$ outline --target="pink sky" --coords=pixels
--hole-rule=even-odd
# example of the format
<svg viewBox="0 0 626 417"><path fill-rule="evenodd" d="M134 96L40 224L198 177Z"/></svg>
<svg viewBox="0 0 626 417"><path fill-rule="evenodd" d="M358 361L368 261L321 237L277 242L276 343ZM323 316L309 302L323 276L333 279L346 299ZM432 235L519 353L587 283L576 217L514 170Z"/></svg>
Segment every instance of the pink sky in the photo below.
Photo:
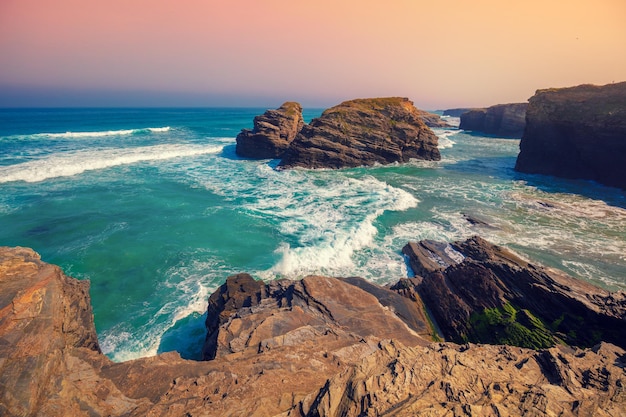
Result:
<svg viewBox="0 0 626 417"><path fill-rule="evenodd" d="M109 93L114 103L139 102L151 93L168 105L168 97L177 97L178 103L215 105L226 104L275 106L286 100L296 100L307 106L327 106L355 97L408 96L420 107L431 109L525 101L539 88L569 86L584 83L603 84L626 80L626 0L515 0L454 0L440 2L414 0L360 1L258 0L0 0L0 87L12 93L0 105L23 102L37 105L37 91L49 91L62 105L64 92L82 92L83 104L98 103L98 94ZM30 96L19 97L21 90L29 91Z"/></svg>

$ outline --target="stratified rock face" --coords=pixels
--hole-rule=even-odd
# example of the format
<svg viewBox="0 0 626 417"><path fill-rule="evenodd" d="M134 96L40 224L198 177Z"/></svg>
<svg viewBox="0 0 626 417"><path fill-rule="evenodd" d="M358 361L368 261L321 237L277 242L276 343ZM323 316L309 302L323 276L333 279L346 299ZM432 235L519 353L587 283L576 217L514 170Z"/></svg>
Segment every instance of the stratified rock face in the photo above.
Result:
<svg viewBox="0 0 626 417"><path fill-rule="evenodd" d="M530 99L527 114L527 126L520 144L520 150L515 169L522 172L552 175L562 177L594 180L607 185L626 189L626 82L602 86L584 85L569 88L540 90Z"/></svg>
<svg viewBox="0 0 626 417"><path fill-rule="evenodd" d="M460 129L480 132L501 137L512 138L521 138L524 131L526 111L528 103L514 103L510 104L501 104L485 108L481 108L471 109L461 114Z"/></svg>
<svg viewBox="0 0 626 417"><path fill-rule="evenodd" d="M21 248L0 248L0 415L5 416L232 416L341 416L488 415L620 416L626 408L625 350L605 342L585 351L561 346L541 351L503 346L456 345L451 343L429 343L418 335L425 326L416 316L424 315L414 290L420 279L403 279L389 290L356 278L341 279L311 276L299 281L275 281L265 284L243 273L232 277L210 297L208 326L217 334L212 361L185 361L173 352L122 363L113 363L98 351L86 284L64 276L59 268L40 261L36 252ZM394 312L412 317L410 326L405 325Z"/></svg>
<svg viewBox="0 0 626 417"><path fill-rule="evenodd" d="M626 347L626 295L622 292L612 293L570 277L561 272L532 265L510 252L474 236L466 241L450 244L430 241L412 242L404 247L403 252L408 256L412 269L424 278L417 286L417 290L433 313L439 326L448 340L513 345L535 348L549 347L561 340L571 345L591 346L603 340Z"/></svg>
<svg viewBox="0 0 626 417"><path fill-rule="evenodd" d="M295 102L286 102L282 106L275 110L268 110L262 115L254 117L254 128L251 130L245 129L240 132L236 139L236 154L245 158L266 159L282 158L282 156L303 126L302 108L300 104Z"/></svg>
<svg viewBox="0 0 626 417"><path fill-rule="evenodd" d="M439 160L438 138L423 122L418 111L407 98L392 98L362 99L348 101L325 111L320 118L314 119L309 125L305 125L290 146L278 168L336 168L366 166L377 164L387 164L395 162L407 162L412 159Z"/></svg>

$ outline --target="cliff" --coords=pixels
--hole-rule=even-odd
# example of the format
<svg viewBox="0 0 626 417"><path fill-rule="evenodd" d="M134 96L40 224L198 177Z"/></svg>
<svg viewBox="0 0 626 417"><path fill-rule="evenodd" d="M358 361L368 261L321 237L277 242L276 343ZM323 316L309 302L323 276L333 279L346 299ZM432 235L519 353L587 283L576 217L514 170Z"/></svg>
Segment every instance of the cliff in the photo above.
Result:
<svg viewBox="0 0 626 417"><path fill-rule="evenodd" d="M258 282L245 274L231 276L209 299L205 355L214 360L198 362L183 360L174 352L122 363L113 363L98 351L86 282L66 277L59 268L42 262L32 249L0 247L0 415L7 416L233 416L490 415L618 416L626 407L625 350L605 342L584 350L561 345L538 351L516 347L429 342L424 312L413 286L420 279L404 279L394 289L381 287L358 278L341 279L313 276L297 281Z"/></svg>
<svg viewBox="0 0 626 417"><path fill-rule="evenodd" d="M511 104L501 104L485 108L480 108L470 109L460 115L460 129L480 132L501 137L514 138L521 138L524 131L527 103L513 103Z"/></svg>
<svg viewBox="0 0 626 417"><path fill-rule="evenodd" d="M242 130L238 135L236 139L236 151L237 155L248 158L265 159L281 158L297 134L302 128L304 124L301 104L294 102L286 102L275 110L268 110L262 115L256 116L253 121L254 125L252 130L246 129Z"/></svg>
<svg viewBox="0 0 626 417"><path fill-rule="evenodd" d="M593 180L607 185L626 189L626 82L602 86L584 85L568 88L540 90L530 99L527 114L527 126L520 144L520 150L515 169L521 172L552 175L561 177Z"/></svg>
<svg viewBox="0 0 626 417"><path fill-rule="evenodd" d="M407 162L412 159L439 160L438 138L423 122L419 112L408 99L396 97L391 98L359 99L345 102L326 110L320 117L313 120L300 131L281 161L278 168L336 168L366 166L377 164L389 164L395 162Z"/></svg>

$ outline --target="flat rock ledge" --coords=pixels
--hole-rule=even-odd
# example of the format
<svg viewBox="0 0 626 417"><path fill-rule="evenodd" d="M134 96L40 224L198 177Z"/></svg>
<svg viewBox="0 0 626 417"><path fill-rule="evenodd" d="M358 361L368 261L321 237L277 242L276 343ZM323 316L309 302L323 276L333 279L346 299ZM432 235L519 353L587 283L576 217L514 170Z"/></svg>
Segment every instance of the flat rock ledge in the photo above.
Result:
<svg viewBox="0 0 626 417"><path fill-rule="evenodd" d="M384 288L357 278L306 277L300 281L259 282L244 273L230 277L209 299L205 355L215 359L201 362L184 360L173 352L122 363L112 363L98 348L86 281L66 277L58 267L42 262L34 251L24 248L0 247L0 416L348 416L448 416L465 415L498 416L508 415L621 416L626 408L626 351L605 341L585 350L562 345L538 350L499 345L481 345L432 342L423 307L409 283L417 284L418 278L408 279L391 288Z"/></svg>

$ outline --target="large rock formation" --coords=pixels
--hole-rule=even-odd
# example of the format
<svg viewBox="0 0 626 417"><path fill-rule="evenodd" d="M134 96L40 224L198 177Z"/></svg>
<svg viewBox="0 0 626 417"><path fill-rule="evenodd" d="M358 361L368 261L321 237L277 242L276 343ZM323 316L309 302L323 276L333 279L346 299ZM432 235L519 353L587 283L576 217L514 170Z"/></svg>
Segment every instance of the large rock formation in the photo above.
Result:
<svg viewBox="0 0 626 417"><path fill-rule="evenodd" d="M559 346L539 351L513 347L429 342L419 334L424 334L423 308L415 302L414 279L405 279L392 291L356 278L307 277L300 281L257 282L245 273L231 277L210 297L206 354L214 360L200 362L183 360L174 352L122 363L113 363L99 352L87 292L88 284L66 277L59 268L42 262L34 251L21 248L0 248L0 416L235 416L494 415L619 416L626 407L625 350L605 342L587 350ZM397 318L402 314L412 316L414 310L420 311L409 326Z"/></svg>
<svg viewBox="0 0 626 417"><path fill-rule="evenodd" d="M268 110L262 115L254 117L254 128L251 130L245 129L240 132L236 139L236 153L240 156L248 158L265 159L281 158L304 124L301 104L294 102L286 102L275 110Z"/></svg>
<svg viewBox="0 0 626 417"><path fill-rule="evenodd" d="M481 132L486 134L509 138L521 138L524 131L527 103L513 103L511 104L501 104L485 108L477 108L468 110L460 115L460 124L459 128L465 130Z"/></svg>
<svg viewBox="0 0 626 417"><path fill-rule="evenodd" d="M553 175L562 177L594 180L607 185L626 189L626 82L602 86L584 85L569 88L538 90L529 101L526 130L523 136L515 169L522 172Z"/></svg>
<svg viewBox="0 0 626 417"><path fill-rule="evenodd" d="M622 292L612 293L568 276L559 271L535 266L525 261L506 249L493 245L477 236L465 241L451 244L429 241L411 242L402 249L415 273L423 278L417 283L416 289L432 312L446 339L458 342L474 342L523 346L533 348L549 347L560 341L573 345L588 347L605 340L626 348L626 295Z"/></svg>
<svg viewBox="0 0 626 417"><path fill-rule="evenodd" d="M301 130L280 163L279 168L303 167L308 168L336 168L364 166L397 162L407 162L412 159L439 160L438 138L423 122L418 111L408 99L396 97L390 98L362 99L347 101L324 112L321 117L313 120Z"/></svg>

